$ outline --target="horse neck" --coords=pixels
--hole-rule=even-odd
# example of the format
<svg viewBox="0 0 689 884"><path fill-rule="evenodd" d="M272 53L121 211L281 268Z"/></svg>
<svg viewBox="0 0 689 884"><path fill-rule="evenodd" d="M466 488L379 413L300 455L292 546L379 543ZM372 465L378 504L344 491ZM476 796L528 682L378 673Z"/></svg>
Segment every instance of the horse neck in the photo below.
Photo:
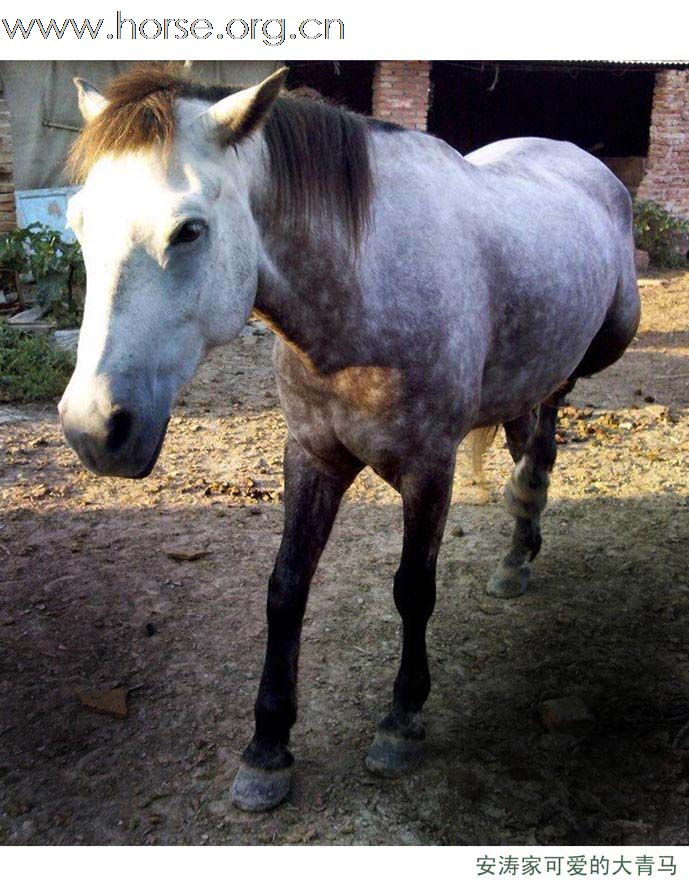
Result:
<svg viewBox="0 0 689 884"><path fill-rule="evenodd" d="M350 362L362 358L365 345L361 332L363 305L358 267L354 247L336 224L325 218L317 219L306 229L288 229L271 210L268 196L255 210L262 246L259 262L259 279L255 310L275 331L305 355L311 363L324 372L338 370L341 361ZM335 341L348 343L344 354L342 346L333 347ZM269 186L263 193L270 194Z"/></svg>

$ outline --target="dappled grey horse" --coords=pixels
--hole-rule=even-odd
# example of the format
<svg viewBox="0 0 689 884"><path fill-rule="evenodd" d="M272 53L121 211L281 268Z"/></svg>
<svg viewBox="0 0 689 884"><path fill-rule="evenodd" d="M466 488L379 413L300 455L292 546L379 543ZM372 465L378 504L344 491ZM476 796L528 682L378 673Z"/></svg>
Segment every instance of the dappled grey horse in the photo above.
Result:
<svg viewBox="0 0 689 884"><path fill-rule="evenodd" d="M527 137L500 142L463 157L438 139L355 115L317 101L280 94L284 70L251 89L235 92L191 84L165 68L150 66L127 73L110 84L104 95L78 80L80 106L86 121L71 158L74 177L85 184L69 205L69 220L83 247L89 281L77 365L59 408L65 435L85 465L97 474L141 478L154 469L176 395L210 348L236 338L253 309L276 331L274 359L280 399L290 428L285 453L285 526L268 593L268 634L265 664L255 707L255 731L233 786L232 799L245 810L267 809L286 797L293 768L288 736L296 718L296 689L300 634L309 586L344 493L365 464L400 492L405 535L393 595L403 623L402 657L389 713L380 724L365 763L383 777L401 774L418 764L424 732L421 714L430 686L424 631L434 606L436 561L449 505L457 445L473 429L503 424L515 466L505 496L515 521L514 540L487 589L498 596L514 596L526 590L530 561L541 547L539 524L554 458L557 406L579 377L600 371L620 357L636 332L639 316L628 193L612 173L593 157L571 144Z"/></svg>

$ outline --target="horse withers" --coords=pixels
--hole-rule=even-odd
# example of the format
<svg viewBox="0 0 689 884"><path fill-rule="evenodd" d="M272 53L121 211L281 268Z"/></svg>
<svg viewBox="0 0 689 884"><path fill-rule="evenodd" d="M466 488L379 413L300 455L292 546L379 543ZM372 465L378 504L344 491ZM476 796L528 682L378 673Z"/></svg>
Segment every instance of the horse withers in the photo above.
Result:
<svg viewBox="0 0 689 884"><path fill-rule="evenodd" d="M327 104L281 93L284 69L252 88L236 92L193 84L163 67L133 69L110 83L104 94L77 80L85 126L72 151L72 171L83 187L69 202L69 220L82 245L87 269L87 293L76 368L59 406L64 434L85 465L97 474L137 478L149 475L159 454L175 397L209 349L236 338L253 309L276 330L274 361L280 399L290 429L285 451L285 529L268 589L266 659L255 706L255 729L231 791L234 802L247 810L268 809L287 796L294 766L288 738L296 717L296 686L301 627L310 583L342 498L357 474L368 464L402 495L405 537L393 595L403 623L402 657L391 704L365 760L369 769L383 776L401 775L419 763L424 732L421 711L431 687L424 634L434 606L436 561L449 506L457 445L472 430L503 424L515 467L506 489L507 506L515 519L514 540L487 589L498 596L515 596L526 590L530 562L541 546L539 523L554 459L557 406L578 377L600 371L620 357L636 332L639 317L629 196L619 181L596 159L571 144L535 138L504 140L463 157L437 138L367 119Z"/></svg>

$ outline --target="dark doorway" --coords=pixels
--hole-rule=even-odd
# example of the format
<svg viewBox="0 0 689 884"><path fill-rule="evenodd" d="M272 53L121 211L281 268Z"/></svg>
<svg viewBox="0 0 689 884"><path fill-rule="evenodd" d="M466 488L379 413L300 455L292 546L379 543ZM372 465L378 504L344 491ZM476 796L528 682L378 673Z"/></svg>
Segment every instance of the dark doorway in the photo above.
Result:
<svg viewBox="0 0 689 884"><path fill-rule="evenodd" d="M463 154L490 142L514 136L540 136L571 141L601 157L647 156L650 121L655 74L652 69L634 70L615 65L591 66L551 62L434 62L432 70L432 104L429 115L429 131L447 141Z"/></svg>
<svg viewBox="0 0 689 884"><path fill-rule="evenodd" d="M289 70L287 85L289 89L304 87L315 90L321 95L334 103L367 115L371 113L372 103L372 87L375 62L371 61L287 61Z"/></svg>

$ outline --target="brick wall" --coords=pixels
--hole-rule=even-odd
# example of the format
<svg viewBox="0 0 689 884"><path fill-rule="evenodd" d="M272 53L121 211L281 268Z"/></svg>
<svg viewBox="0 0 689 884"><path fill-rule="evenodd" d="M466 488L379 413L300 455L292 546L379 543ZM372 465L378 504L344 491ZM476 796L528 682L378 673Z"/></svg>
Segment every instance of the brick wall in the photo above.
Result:
<svg viewBox="0 0 689 884"><path fill-rule="evenodd" d="M13 169L13 158L9 111L0 91L0 234L7 232L16 227Z"/></svg>
<svg viewBox="0 0 689 884"><path fill-rule="evenodd" d="M376 64L373 83L372 112L374 117L396 123L411 129L426 131L430 89L430 61L381 61Z"/></svg>
<svg viewBox="0 0 689 884"><path fill-rule="evenodd" d="M656 74L652 113L647 170L637 192L638 198L654 200L673 213L689 218L689 71L667 70Z"/></svg>

